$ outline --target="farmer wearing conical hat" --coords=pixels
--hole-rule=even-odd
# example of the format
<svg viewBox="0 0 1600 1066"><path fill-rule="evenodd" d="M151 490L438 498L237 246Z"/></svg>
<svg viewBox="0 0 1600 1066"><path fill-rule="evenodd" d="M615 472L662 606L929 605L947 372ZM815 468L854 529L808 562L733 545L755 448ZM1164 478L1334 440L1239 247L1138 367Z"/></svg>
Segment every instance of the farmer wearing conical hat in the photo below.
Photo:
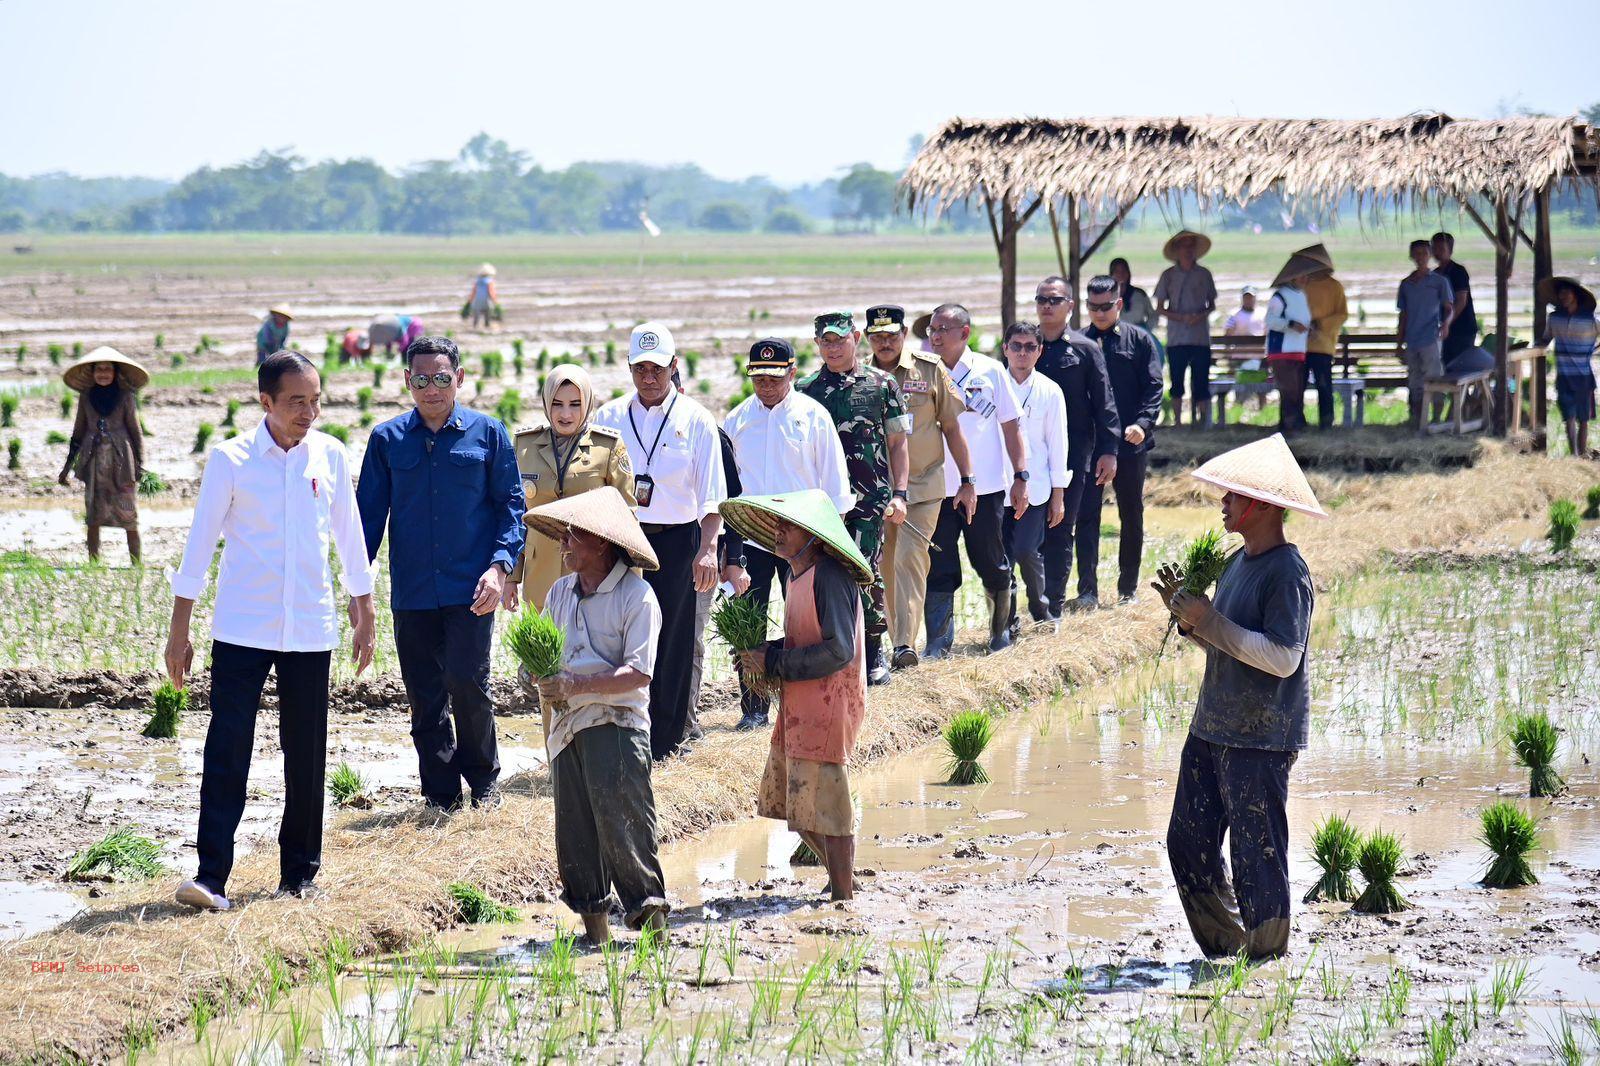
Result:
<svg viewBox="0 0 1600 1066"><path fill-rule="evenodd" d="M854 816L846 768L864 716L866 677L862 589L872 586L874 574L826 493L816 489L724 501L720 513L742 536L785 560L791 571L785 602L785 637L741 654L742 673L763 673L782 682L780 710L756 809L762 817L784 819L826 863L833 900L853 898Z"/></svg>
<svg viewBox="0 0 1600 1066"><path fill-rule="evenodd" d="M1182 425L1186 384L1195 423L1202 421L1209 407L1209 374L1211 359L1209 319L1216 306L1217 292L1211 271L1197 263L1210 249L1211 241L1205 235L1185 229L1173 235L1163 247L1163 256L1174 264L1163 271L1152 294L1157 314L1167 320L1167 355L1170 371L1172 405L1175 424Z"/></svg>
<svg viewBox="0 0 1600 1066"><path fill-rule="evenodd" d="M1333 262L1324 244L1320 242L1294 252L1294 257L1308 259L1316 263L1317 267L1303 274L1298 283L1308 303L1311 317L1311 329L1307 338L1305 359L1306 383L1315 385L1318 395L1319 428L1330 429L1334 419L1334 398L1332 382L1333 361L1344 323L1348 317L1348 306L1343 285L1334 276Z"/></svg>
<svg viewBox="0 0 1600 1066"><path fill-rule="evenodd" d="M149 374L140 364L111 347L101 345L76 361L63 372L63 380L79 397L67 456L57 480L66 486L70 472L84 483L88 555L99 559L101 525L125 529L130 559L137 564L142 554L137 511L137 484L143 473L143 440L135 394L149 382Z"/></svg>
<svg viewBox="0 0 1600 1066"><path fill-rule="evenodd" d="M545 602L548 615L565 633L562 670L539 684L543 702L553 710L546 744L554 796L557 863L563 885L562 900L582 918L588 939L600 944L609 939L608 898L614 887L630 928L664 930L668 906L657 850L657 821L651 781L650 681L655 671L662 616L655 594L636 568L655 571L660 564L627 499L615 487L607 485L531 509L525 519L532 530L560 543L568 573L553 582Z"/></svg>
<svg viewBox="0 0 1600 1066"><path fill-rule="evenodd" d="M287 304L279 302L271 307L264 318L256 336L256 365L260 366L268 356L287 348L292 314Z"/></svg>
<svg viewBox="0 0 1600 1066"><path fill-rule="evenodd" d="M1167 843L1173 874L1193 934L1206 956L1276 957L1286 952L1290 930L1287 803L1289 772L1308 737L1309 697L1307 650L1314 602L1313 585L1304 559L1283 533L1287 510L1326 518L1282 436L1277 434L1212 458L1193 473L1197 479L1221 490L1224 529L1244 539L1217 582L1213 599L1182 590L1182 575L1169 565L1160 571L1155 588L1178 621L1179 631L1206 651L1206 667L1188 737L1182 751ZM1224 835L1229 838L1232 872L1221 848Z"/></svg>
<svg viewBox="0 0 1600 1066"><path fill-rule="evenodd" d="M1539 301L1553 306L1542 343L1554 350L1558 408L1565 425L1570 453L1575 456L1589 458L1588 425L1595 415L1596 379L1592 368L1597 339L1596 296L1571 277L1553 277L1540 282L1537 294Z"/></svg>
<svg viewBox="0 0 1600 1066"><path fill-rule="evenodd" d="M463 317L470 317L470 325L474 328L481 328L487 330L492 328L492 322L499 309L495 278L497 269L491 264L486 262L478 269Z"/></svg>

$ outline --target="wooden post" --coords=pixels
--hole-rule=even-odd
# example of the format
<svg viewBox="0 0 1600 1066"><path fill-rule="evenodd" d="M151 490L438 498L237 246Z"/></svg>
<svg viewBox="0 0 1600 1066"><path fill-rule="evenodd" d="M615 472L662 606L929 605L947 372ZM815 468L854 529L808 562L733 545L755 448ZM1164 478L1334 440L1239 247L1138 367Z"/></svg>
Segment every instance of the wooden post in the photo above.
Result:
<svg viewBox="0 0 1600 1066"><path fill-rule="evenodd" d="M1495 262L1496 340L1494 377L1495 389L1492 417L1492 431L1495 436L1505 436L1507 431L1508 411L1508 376L1507 359L1509 347L1508 328L1509 276L1511 271L1514 236L1505 199L1501 196L1495 200Z"/></svg>
<svg viewBox="0 0 1600 1066"><path fill-rule="evenodd" d="M1545 304L1537 295L1541 283L1553 274L1553 263L1550 226L1550 187L1546 185L1535 193L1536 214L1533 251L1534 257L1533 270L1534 300L1533 323L1533 343L1538 344L1546 334L1547 312ZM1542 451L1546 446L1547 402L1547 360L1542 355L1534 362L1533 398L1531 414L1535 448Z"/></svg>
<svg viewBox="0 0 1600 1066"><path fill-rule="evenodd" d="M1019 228L1017 212L1010 199L1006 198L1000 205L999 255L1001 270L1001 300L1002 332L1016 321L1017 235Z"/></svg>
<svg viewBox="0 0 1600 1066"><path fill-rule="evenodd" d="M1081 217L1078 198L1070 194L1067 198L1068 243L1068 294L1073 302L1069 323L1072 329L1080 329L1080 291L1081 271L1083 258L1082 249Z"/></svg>

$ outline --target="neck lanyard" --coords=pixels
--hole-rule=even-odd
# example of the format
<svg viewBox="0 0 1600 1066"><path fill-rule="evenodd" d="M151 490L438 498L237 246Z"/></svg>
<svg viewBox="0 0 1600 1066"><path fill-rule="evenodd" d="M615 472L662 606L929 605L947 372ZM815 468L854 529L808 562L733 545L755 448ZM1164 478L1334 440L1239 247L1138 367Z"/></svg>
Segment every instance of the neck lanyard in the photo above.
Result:
<svg viewBox="0 0 1600 1066"><path fill-rule="evenodd" d="M960 379L953 379L954 383L957 387L963 386L967 378L971 376L972 370L971 364L964 367L965 372ZM957 366L962 368L963 364L958 360Z"/></svg>
<svg viewBox="0 0 1600 1066"><path fill-rule="evenodd" d="M648 474L654 453L669 422L672 410L676 402L677 396L675 392L668 402L663 417L662 422L651 445L645 454L643 468L645 473ZM628 417L635 437L642 447L643 443L630 402L628 409Z"/></svg>
<svg viewBox="0 0 1600 1066"><path fill-rule="evenodd" d="M551 431L552 449L557 481L557 492L558 498L564 494L564 478L580 445L582 436L587 429L586 425L572 435L571 441L564 460L561 454L559 443L559 439L552 426Z"/></svg>

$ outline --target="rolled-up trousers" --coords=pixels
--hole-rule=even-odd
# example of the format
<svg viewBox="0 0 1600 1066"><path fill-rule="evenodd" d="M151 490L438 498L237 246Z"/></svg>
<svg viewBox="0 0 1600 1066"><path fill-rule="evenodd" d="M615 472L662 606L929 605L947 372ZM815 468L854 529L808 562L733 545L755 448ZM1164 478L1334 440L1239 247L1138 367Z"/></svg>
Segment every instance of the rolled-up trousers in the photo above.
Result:
<svg viewBox="0 0 1600 1066"><path fill-rule="evenodd" d="M605 914L614 887L630 927L638 928L646 906L666 907L664 880L658 856L657 823L651 780L650 740L640 731L607 723L580 730L551 763L558 872L563 883L562 901L577 914Z"/></svg>

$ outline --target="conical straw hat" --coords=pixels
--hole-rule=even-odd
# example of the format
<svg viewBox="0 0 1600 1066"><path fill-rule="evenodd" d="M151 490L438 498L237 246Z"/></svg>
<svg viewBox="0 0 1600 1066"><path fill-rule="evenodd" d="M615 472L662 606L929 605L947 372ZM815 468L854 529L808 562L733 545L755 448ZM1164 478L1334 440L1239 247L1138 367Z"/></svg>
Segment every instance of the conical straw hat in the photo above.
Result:
<svg viewBox="0 0 1600 1066"><path fill-rule="evenodd" d="M845 566L859 586L868 587L874 582L873 571L847 531L830 497L821 490L809 489L796 492L759 496L743 496L723 502L719 509L724 519L744 537L773 552L776 539L777 520L781 519L806 530L819 540L824 550Z"/></svg>
<svg viewBox="0 0 1600 1066"><path fill-rule="evenodd" d="M294 316L291 312L291 308L287 303L279 302L269 307L268 314L281 314L284 318L292 320Z"/></svg>
<svg viewBox="0 0 1600 1066"><path fill-rule="evenodd" d="M1275 287L1280 286L1291 280L1295 280L1328 268L1316 259L1297 253L1290 257L1271 284Z"/></svg>
<svg viewBox="0 0 1600 1066"><path fill-rule="evenodd" d="M1320 242L1295 251L1292 255L1298 257L1304 257L1315 261L1330 271L1334 269L1334 264L1324 243Z"/></svg>
<svg viewBox="0 0 1600 1066"><path fill-rule="evenodd" d="M554 540L560 540L569 526L605 539L629 557L629 564L647 570L659 570L659 562L632 510L620 492L613 486L608 485L534 508L526 513L524 521L532 529Z"/></svg>
<svg viewBox="0 0 1600 1066"><path fill-rule="evenodd" d="M81 392L93 386L93 368L95 364L103 362L115 364L118 368L119 376L126 386L134 390L142 389L149 382L149 373L142 365L109 346L100 346L82 356L64 370L62 375L64 383L72 390Z"/></svg>
<svg viewBox="0 0 1600 1066"><path fill-rule="evenodd" d="M478 268L478 276L496 276L496 269L492 264L485 262Z"/></svg>
<svg viewBox="0 0 1600 1066"><path fill-rule="evenodd" d="M1541 280L1537 288L1537 298L1541 303L1559 307L1556 302L1557 288L1564 285L1572 287L1578 293L1578 309L1580 314L1593 314L1597 305L1595 294L1578 282L1576 278L1564 276L1556 276Z"/></svg>
<svg viewBox="0 0 1600 1066"><path fill-rule="evenodd" d="M1208 253L1212 245L1210 238L1203 234L1187 229L1183 229L1172 235L1165 243L1162 251L1163 257L1175 263L1177 259L1174 247L1178 241L1186 237L1191 237L1195 239L1195 253L1197 261Z"/></svg>
<svg viewBox="0 0 1600 1066"><path fill-rule="evenodd" d="M1192 476L1207 484L1276 506L1283 507L1316 517L1327 518L1328 514L1320 506L1283 436L1275 433L1271 436L1231 450L1213 458L1195 470Z"/></svg>

